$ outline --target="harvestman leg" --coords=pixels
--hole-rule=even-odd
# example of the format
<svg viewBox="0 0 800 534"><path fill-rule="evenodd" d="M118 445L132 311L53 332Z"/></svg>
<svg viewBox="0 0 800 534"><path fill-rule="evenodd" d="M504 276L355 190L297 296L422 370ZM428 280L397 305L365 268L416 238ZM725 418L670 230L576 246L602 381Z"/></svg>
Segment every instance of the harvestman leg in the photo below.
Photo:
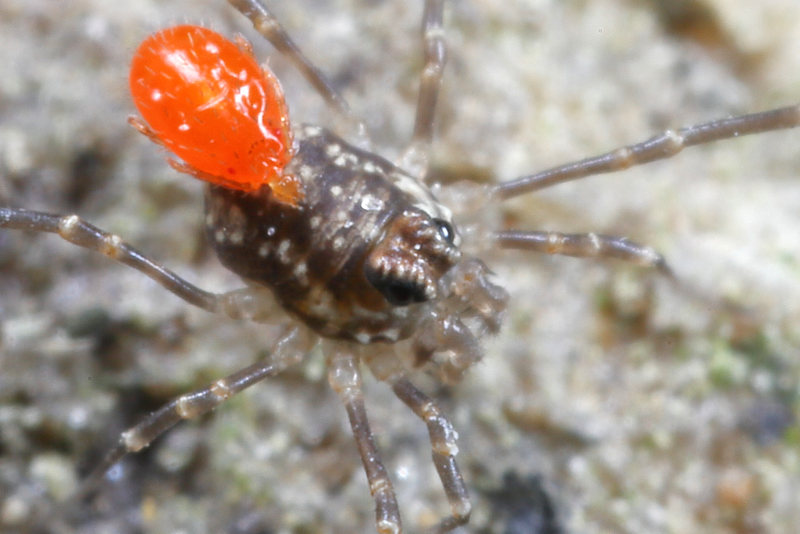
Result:
<svg viewBox="0 0 800 534"><path fill-rule="evenodd" d="M468 522L472 508L467 489L455 460L458 449L456 442L456 434L450 422L434 402L405 378L401 378L392 384L392 388L397 397L405 403L427 425L431 443L433 461L443 486L451 508L451 516L445 519L438 525L437 532L445 532Z"/></svg>
<svg viewBox="0 0 800 534"><path fill-rule="evenodd" d="M0 207L0 228L5 228L53 233L73 244L101 253L110 258L132 267L146 275L168 290L187 302L213 313L220 311L222 295L210 293L195 286L168 269L145 256L133 247L122 241L119 236L106 232L88 223L75 215L59 215L14 208Z"/></svg>
<svg viewBox="0 0 800 534"><path fill-rule="evenodd" d="M424 66L420 74L419 92L413 133L411 141L402 158L400 166L415 176L425 178L428 166L429 154L432 142L436 106L447 57L447 46L444 38L443 21L444 0L426 0L422 22L422 36L424 55Z"/></svg>
<svg viewBox="0 0 800 534"><path fill-rule="evenodd" d="M74 215L63 216L20 209L0 207L0 228L5 228L54 233L71 243L98 252L138 270L184 300L210 312L224 312L233 317L244 317L254 320L267 320L275 308L257 291L246 289L220 294L209 293L195 286L159 264L148 258L113 234L105 232ZM261 380L274 375L301 359L311 348L317 338L298 328L294 328L278 342L270 358L256 363L215 382L208 387L179 397L151 414L138 424L122 434L118 445L110 451L84 484L77 497L84 495L100 480L108 469L126 454L140 450L182 419L193 418L209 411L232 396Z"/></svg>
<svg viewBox="0 0 800 534"><path fill-rule="evenodd" d="M299 72L303 75L310 84L323 98L330 105L352 126L352 130L356 132L357 139L362 143L366 142L366 129L362 121L355 116L346 100L333 86L328 78L311 61L298 47L274 15L261 0L228 0L231 5L250 20L257 32L269 41L280 53L285 55Z"/></svg>
<svg viewBox="0 0 800 534"><path fill-rule="evenodd" d="M128 454L140 451L173 426L182 420L195 418L210 411L233 396L256 383L279 373L291 365L298 363L316 341L315 336L310 336L299 328L293 328L276 345L269 357L246 367L202 389L182 395L150 414L137 424L121 434L117 445L107 453L103 460L92 472L83 484L75 498L81 498L87 495L103 477L110 468Z"/></svg>
<svg viewBox="0 0 800 534"><path fill-rule="evenodd" d="M685 147L756 133L800 126L800 104L763 112L709 122L682 128L678 130L668 130L643 142L631 145L597 156L556 167L494 186L490 193L497 199L504 200L561 183L599 174L622 170L638 165L674 156ZM631 242L623 238L590 233L580 234L512 230L493 233L494 241L501 247L580 257L615 258L641 265L654 267L671 278L672 273L662 256L651 248Z"/></svg>
<svg viewBox="0 0 800 534"><path fill-rule="evenodd" d="M491 194L500 200L503 200L572 180L604 173L619 171L638 165L672 157L686 147L709 143L715 141L757 133L800 126L800 105L796 105L762 112L703 123L674 130L668 130L643 142L623 147L604 154L559 166L534 174L525 176L493 186Z"/></svg>
<svg viewBox="0 0 800 534"><path fill-rule="evenodd" d="M650 247L632 242L622 237L591 233L579 234L571 234L547 231L529 231L512 230L493 233L493 237L495 241L501 248L525 250L553 255L563 255L577 257L604 258L616 259L643 266L656 268L663 274L671 276L671 271L663 256Z"/></svg>
<svg viewBox="0 0 800 534"><path fill-rule="evenodd" d="M346 409L351 428L364 468L368 480L369 488L375 502L377 531L381 534L396 534L402 531L399 510L392 484L385 467L382 462L368 421L361 384L361 377L358 358L346 347L334 342L326 342L323 347L328 366L328 379L332 388L340 398Z"/></svg>
<svg viewBox="0 0 800 534"><path fill-rule="evenodd" d="M233 318L244 318L258 322L265 322L278 313L268 292L249 288L222 293L212 293L199 288L157 262L149 258L114 234L108 233L85 221L76 215L60 215L15 208L0 207L0 228L4 228L52 233L56 234L66 241L84 248L98 252L112 259L138 270L183 300L212 313L223 313Z"/></svg>

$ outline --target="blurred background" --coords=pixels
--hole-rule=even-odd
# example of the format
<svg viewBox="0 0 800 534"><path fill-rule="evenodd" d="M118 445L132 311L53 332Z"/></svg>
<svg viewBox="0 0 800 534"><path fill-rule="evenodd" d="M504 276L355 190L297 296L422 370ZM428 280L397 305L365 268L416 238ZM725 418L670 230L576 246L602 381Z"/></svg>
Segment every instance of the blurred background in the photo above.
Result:
<svg viewBox="0 0 800 534"><path fill-rule="evenodd" d="M460 436L459 461L473 496L474 514L467 532L689 532L730 533L791 532L800 521L796 498L800 490L800 165L798 132L784 131L689 150L671 161L560 186L511 202L498 214L506 227L617 234L651 245L666 255L684 290L652 272L625 264L507 253L486 258L513 296L505 327L461 385L445 388L421 376L420 383L449 413ZM350 533L374 531L372 503L344 414L328 387L320 354L310 354L306 364L249 390L201 420L181 424L145 451L122 461L96 498L66 512L54 510L124 429L175 396L200 387L267 354L274 334L271 328L218 319L185 304L137 272L52 237L0 230L0 529L4 532L112 532ZM795 1L699 0L695 1L460 0L447 3L446 33L450 48L438 117L433 176L442 181L500 181L642 140L663 129L800 102L800 5ZM335 118L297 74L223 1L0 0L0 204L78 215L115 234L208 290L223 291L241 284L214 259L202 237L202 186L167 167L161 150L128 127L127 65L139 42L152 31L178 23L201 23L229 35L242 32L283 82L293 120L336 127ZM367 125L378 153L395 160L410 136L421 57L418 29L423 2L297 0L272 4L291 34L334 82ZM368 410L396 489L407 532L432 523L448 508L432 465L426 429L378 382L366 384ZM721 300L741 308L738 314L714 304Z"/></svg>

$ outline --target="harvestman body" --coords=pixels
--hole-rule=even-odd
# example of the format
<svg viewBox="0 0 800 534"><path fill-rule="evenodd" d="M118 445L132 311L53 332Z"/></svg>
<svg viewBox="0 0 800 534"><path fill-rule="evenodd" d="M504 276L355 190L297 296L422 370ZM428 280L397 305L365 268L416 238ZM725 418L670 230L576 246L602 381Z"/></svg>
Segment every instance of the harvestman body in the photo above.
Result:
<svg viewBox="0 0 800 534"><path fill-rule="evenodd" d="M468 521L471 508L467 490L456 463L456 433L437 405L410 382L409 374L422 367L453 383L482 356L480 339L499 329L508 296L504 290L493 283L484 264L465 251L497 247L576 256L609 257L651 266L669 273L662 257L649 248L612 236L460 227L425 183L438 91L445 62L442 17L444 0L426 0L422 27L425 56L413 137L399 167L316 126L304 126L295 132L295 151L283 174L299 179L302 195L296 203L278 199L269 185L253 191L241 191L210 184L206 193L206 230L210 242L224 265L247 281L247 288L223 294L202 291L113 236L72 215L64 216L0 207L0 227L56 233L69 242L97 251L137 269L188 302L209 311L260 322L285 323L286 332L269 357L199 390L174 400L127 431L87 482L87 489L125 454L141 450L176 422L205 413L243 389L299 361L319 341L328 364L329 382L346 408L376 506L376 527L382 533L401 532L400 516L391 481L381 461L368 422L361 386L360 364L365 363L428 426L434 462L450 504L450 514L436 528L444 532ZM566 181L670 157L687 146L800 124L800 107L794 106L665 132L642 143L490 187L471 185L462 194L494 203ZM321 94L361 136L364 128L352 115L344 100L299 50L260 0L230 0L278 50L286 55ZM134 118L133 125L159 143L158 134ZM177 169L197 175L196 170L178 163ZM240 42L244 54L250 49Z"/></svg>

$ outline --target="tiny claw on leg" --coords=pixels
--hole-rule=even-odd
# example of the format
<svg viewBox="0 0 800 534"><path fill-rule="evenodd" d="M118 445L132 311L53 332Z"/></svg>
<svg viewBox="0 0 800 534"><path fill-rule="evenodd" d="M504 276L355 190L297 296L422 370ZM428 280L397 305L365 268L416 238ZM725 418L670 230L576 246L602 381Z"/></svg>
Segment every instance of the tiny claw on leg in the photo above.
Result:
<svg viewBox="0 0 800 534"><path fill-rule="evenodd" d="M257 61L256 57L255 57L252 45L243 35L237 33L234 37L234 41L238 48L244 53L253 59Z"/></svg>
<svg viewBox="0 0 800 534"><path fill-rule="evenodd" d="M157 144L164 147L164 144L156 132L149 127L143 120L136 116L132 115L127 118L128 123L140 133L148 138L152 142Z"/></svg>

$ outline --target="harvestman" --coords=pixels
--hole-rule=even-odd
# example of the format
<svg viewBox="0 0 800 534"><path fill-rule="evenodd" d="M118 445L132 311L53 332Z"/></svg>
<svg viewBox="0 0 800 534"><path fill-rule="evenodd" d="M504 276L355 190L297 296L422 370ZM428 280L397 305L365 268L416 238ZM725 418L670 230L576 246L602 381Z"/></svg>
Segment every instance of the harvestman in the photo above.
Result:
<svg viewBox="0 0 800 534"><path fill-rule="evenodd" d="M495 247L572 256L614 258L669 272L663 258L653 250L615 236L457 227L425 183L437 100L446 57L443 29L443 0L426 0L422 24L424 57L412 142L397 167L319 127L303 127L298 133L298 152L286 170L303 178L307 194L296 217L267 236L255 231L270 222L264 215L284 214L266 190L250 194L233 193L216 185L208 188L206 206L207 233L223 263L250 283L245 289L219 294L201 290L116 237L72 215L64 216L6 207L0 208L0 227L54 233L72 243L96 251L139 270L182 299L209 312L261 322L279 322L288 327L270 356L202 389L177 398L122 434L119 442L88 479L86 490L127 453L141 450L178 421L202 415L245 388L296 363L319 341L326 357L330 384L345 406L375 503L378 532L401 532L400 515L391 481L382 463L369 426L361 386L360 363L365 363L428 426L435 465L450 505L450 514L436 528L444 532L468 521L472 504L456 463L455 431L436 405L407 378L413 369L425 366L447 382L454 382L482 356L480 338L498 330L507 299L505 291L492 283L483 262L460 251L470 249L470 240L490 240ZM800 125L799 105L667 131L644 142L492 186L473 185L469 194L492 204L564 182L671 157L686 147L738 136ZM365 144L364 127L322 73L303 55L271 13L259 0L229 0L297 69L354 130L361 146ZM290 291L257 271L262 263L270 273L293 274ZM315 273L304 262L313 256L328 261ZM297 228L314 229L319 238L299 234ZM152 136L145 125L134 120L134 126ZM349 215L349 224L337 219L338 214Z"/></svg>

